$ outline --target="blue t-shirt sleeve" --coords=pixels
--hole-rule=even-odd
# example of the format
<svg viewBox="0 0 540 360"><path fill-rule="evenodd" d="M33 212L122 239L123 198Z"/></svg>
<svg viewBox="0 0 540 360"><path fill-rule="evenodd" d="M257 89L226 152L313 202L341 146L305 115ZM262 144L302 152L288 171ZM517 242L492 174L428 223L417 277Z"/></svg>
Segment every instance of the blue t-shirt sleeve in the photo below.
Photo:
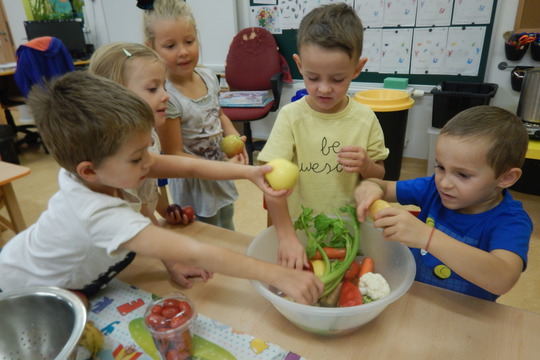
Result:
<svg viewBox="0 0 540 360"><path fill-rule="evenodd" d="M434 189L436 190L434 182L433 177L426 177L422 178L417 178L415 179L398 181L396 184L396 196L399 203L403 205L415 205L421 207L426 203L427 199Z"/></svg>

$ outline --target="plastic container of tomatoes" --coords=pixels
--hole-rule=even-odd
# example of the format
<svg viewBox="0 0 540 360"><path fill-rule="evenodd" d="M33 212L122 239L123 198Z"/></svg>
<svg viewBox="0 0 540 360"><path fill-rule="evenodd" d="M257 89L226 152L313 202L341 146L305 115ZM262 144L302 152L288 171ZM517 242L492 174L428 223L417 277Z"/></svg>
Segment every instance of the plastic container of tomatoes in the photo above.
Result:
<svg viewBox="0 0 540 360"><path fill-rule="evenodd" d="M171 359L182 360L189 359L193 356L192 333L192 326L196 320L197 314L194 303L188 297L183 294L178 292L169 294L150 303L147 308L144 315L144 324L151 335L157 349L160 353L163 359Z"/></svg>

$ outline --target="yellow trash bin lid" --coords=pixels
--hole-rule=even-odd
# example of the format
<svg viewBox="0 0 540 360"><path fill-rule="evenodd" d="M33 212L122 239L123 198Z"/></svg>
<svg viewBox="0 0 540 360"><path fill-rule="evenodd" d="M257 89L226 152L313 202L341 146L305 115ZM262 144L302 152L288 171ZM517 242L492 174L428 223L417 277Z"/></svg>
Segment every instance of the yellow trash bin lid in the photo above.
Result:
<svg viewBox="0 0 540 360"><path fill-rule="evenodd" d="M414 101L407 92L401 90L389 89L375 89L371 90L366 90L358 92L355 95L354 100L370 107L375 112L390 112L410 109L414 105Z"/></svg>

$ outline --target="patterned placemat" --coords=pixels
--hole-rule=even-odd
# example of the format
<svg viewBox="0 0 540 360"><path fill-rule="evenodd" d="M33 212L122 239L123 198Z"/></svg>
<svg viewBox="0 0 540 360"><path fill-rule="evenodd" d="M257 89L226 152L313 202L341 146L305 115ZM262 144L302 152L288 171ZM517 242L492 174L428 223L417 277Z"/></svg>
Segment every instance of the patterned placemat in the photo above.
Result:
<svg viewBox="0 0 540 360"><path fill-rule="evenodd" d="M143 317L146 305L152 301L154 295L116 279L90 301L90 309L87 317L104 335L104 345L101 351L97 354L96 358L102 360L161 360L160 356L148 332L143 325ZM194 359L209 360L304 360L305 359L276 345L235 330L229 326L214 320L199 313L193 328L194 338Z"/></svg>

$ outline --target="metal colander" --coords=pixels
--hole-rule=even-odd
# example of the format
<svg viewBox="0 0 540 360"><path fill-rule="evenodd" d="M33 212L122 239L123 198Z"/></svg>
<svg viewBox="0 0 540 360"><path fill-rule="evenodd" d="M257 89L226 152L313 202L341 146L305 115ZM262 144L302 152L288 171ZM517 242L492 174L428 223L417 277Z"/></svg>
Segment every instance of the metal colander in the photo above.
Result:
<svg viewBox="0 0 540 360"><path fill-rule="evenodd" d="M77 344L83 332L86 321L86 310L81 300L75 295L69 291L51 287L36 287L0 293L0 360L8 360L18 359L25 360L74 359L77 352Z"/></svg>

